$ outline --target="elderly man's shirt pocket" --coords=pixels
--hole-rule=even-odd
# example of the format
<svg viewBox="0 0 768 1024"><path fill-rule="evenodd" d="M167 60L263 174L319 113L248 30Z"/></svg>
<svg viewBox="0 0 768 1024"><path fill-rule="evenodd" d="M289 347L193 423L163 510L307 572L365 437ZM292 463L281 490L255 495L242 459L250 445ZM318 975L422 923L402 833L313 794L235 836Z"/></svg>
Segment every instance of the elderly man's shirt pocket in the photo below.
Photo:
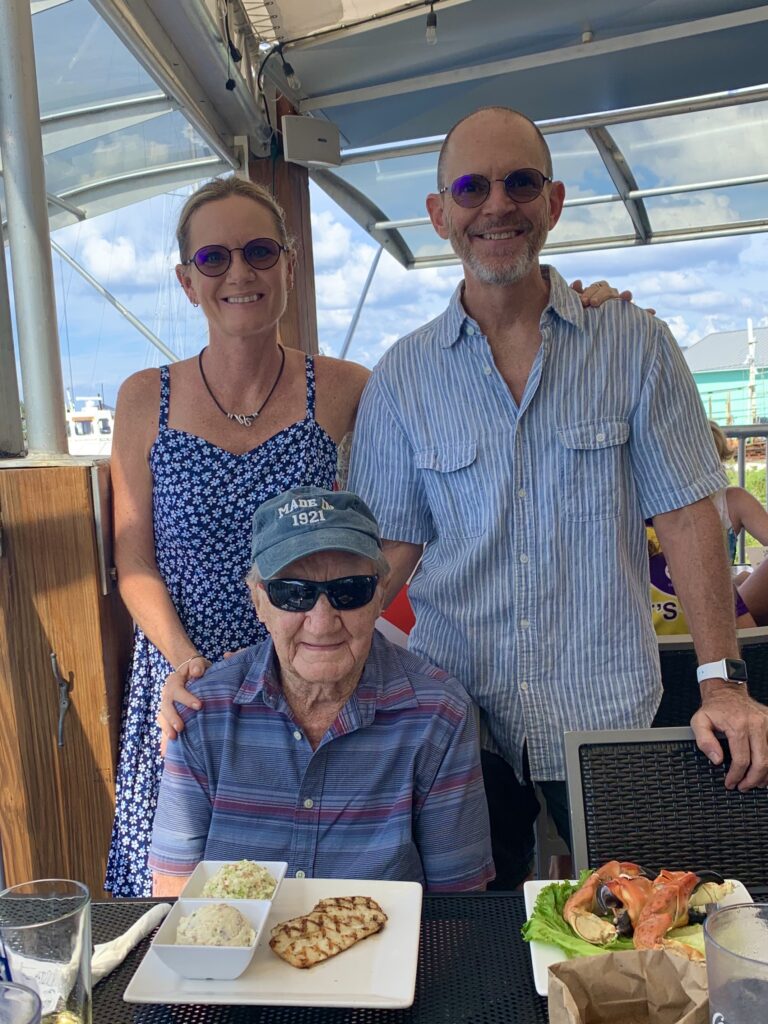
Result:
<svg viewBox="0 0 768 1024"><path fill-rule="evenodd" d="M476 440L464 440L417 449L414 453L414 465L420 473L438 536L456 538L477 536L483 532L484 520L483 508L484 504L477 464L478 445Z"/></svg>
<svg viewBox="0 0 768 1024"><path fill-rule="evenodd" d="M560 480L563 497L563 511L566 518L573 521L591 521L616 518L620 511L621 481L627 442L629 438L629 425L627 421L614 419L594 421L561 427L557 433L560 449Z"/></svg>

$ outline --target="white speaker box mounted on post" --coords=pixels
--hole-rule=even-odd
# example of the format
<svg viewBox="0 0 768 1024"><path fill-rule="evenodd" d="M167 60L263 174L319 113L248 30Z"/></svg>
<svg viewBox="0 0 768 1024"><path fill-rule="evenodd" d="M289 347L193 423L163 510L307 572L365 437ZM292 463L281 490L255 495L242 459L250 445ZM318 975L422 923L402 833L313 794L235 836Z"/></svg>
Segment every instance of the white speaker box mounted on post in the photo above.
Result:
<svg viewBox="0 0 768 1024"><path fill-rule="evenodd" d="M283 136L283 153L286 161L308 166L336 166L341 165L339 130L333 123L320 119L295 115L283 115L281 119Z"/></svg>

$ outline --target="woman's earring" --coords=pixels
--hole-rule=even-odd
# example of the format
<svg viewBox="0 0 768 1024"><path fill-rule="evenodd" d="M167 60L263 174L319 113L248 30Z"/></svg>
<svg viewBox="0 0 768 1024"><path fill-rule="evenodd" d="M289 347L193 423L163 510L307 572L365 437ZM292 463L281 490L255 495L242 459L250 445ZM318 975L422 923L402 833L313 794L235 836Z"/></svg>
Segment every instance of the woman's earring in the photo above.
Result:
<svg viewBox="0 0 768 1024"><path fill-rule="evenodd" d="M192 304L194 308L198 308L199 304L198 302L194 301L192 301Z"/></svg>

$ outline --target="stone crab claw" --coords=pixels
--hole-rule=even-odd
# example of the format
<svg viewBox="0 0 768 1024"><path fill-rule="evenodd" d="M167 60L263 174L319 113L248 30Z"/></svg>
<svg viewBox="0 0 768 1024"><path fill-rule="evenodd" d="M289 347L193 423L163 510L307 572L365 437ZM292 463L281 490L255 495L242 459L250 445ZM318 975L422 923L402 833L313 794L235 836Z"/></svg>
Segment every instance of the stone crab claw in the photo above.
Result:
<svg viewBox="0 0 768 1024"><path fill-rule="evenodd" d="M732 881L726 881L723 876L716 872L708 870L697 872L698 881L689 900L689 918L692 922L696 923L706 917L707 910L710 905L719 903L722 899L733 891L734 886Z"/></svg>
<svg viewBox="0 0 768 1024"><path fill-rule="evenodd" d="M619 935L631 937L643 907L651 892L653 882L647 877L641 875L634 877L620 877L603 883L598 890L596 897L598 908L606 914L611 915Z"/></svg>
<svg viewBox="0 0 768 1024"><path fill-rule="evenodd" d="M566 902L563 912L564 918L578 936L596 945L606 945L615 939L618 935L616 924L597 915L596 911L600 909L597 899L597 895L603 885L613 880L621 878L636 878L644 872L638 865L629 862L609 861L591 874L584 883Z"/></svg>
<svg viewBox="0 0 768 1024"><path fill-rule="evenodd" d="M703 960L701 952L680 941L666 939L667 933L675 928L688 924L688 901L700 878L692 872L662 870L653 883L650 894L643 907L634 930L633 942L636 949L652 949L667 948L692 960Z"/></svg>

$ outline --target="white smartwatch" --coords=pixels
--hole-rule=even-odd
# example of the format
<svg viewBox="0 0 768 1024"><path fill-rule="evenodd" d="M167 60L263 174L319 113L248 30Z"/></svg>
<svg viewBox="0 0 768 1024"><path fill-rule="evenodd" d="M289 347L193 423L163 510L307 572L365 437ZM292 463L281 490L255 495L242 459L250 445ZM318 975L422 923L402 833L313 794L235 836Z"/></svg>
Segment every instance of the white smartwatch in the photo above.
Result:
<svg viewBox="0 0 768 1024"><path fill-rule="evenodd" d="M747 684L747 672L745 660L726 658L719 661L707 663L697 668L697 679L700 684L709 679L720 679L743 684Z"/></svg>

